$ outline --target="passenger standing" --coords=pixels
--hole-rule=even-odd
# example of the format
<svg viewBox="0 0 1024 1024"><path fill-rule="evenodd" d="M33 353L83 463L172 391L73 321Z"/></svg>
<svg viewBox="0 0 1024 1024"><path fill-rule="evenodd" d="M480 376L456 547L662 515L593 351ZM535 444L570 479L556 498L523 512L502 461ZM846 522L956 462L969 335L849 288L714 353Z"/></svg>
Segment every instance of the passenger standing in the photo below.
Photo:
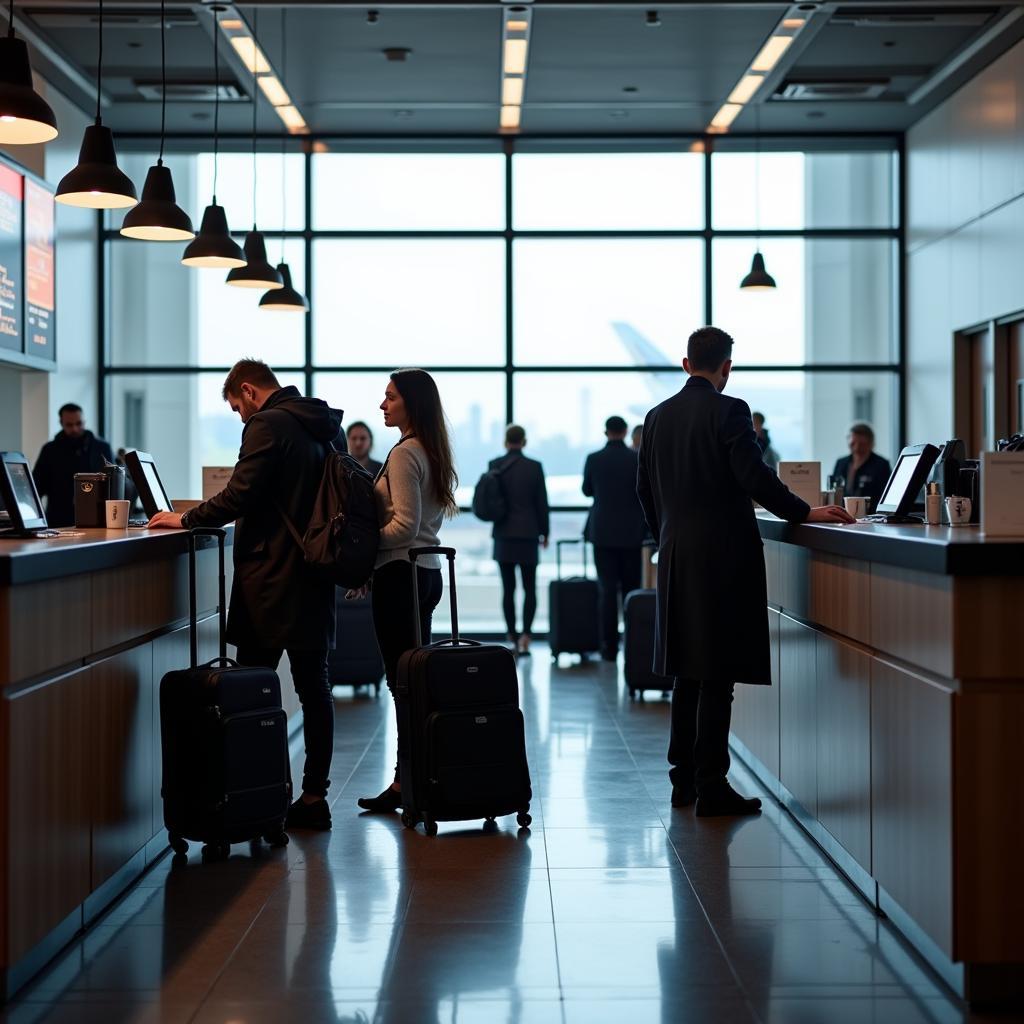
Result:
<svg viewBox="0 0 1024 1024"><path fill-rule="evenodd" d="M382 467L381 463L371 457L371 453L373 445L373 435L368 425L362 421L356 421L348 426L346 433L349 454L374 478Z"/></svg>
<svg viewBox="0 0 1024 1024"><path fill-rule="evenodd" d="M241 665L277 668L283 652L287 650L293 682L302 706L306 756L301 795L289 809L286 827L325 830L332 826L326 798L334 741L334 704L327 671L327 656L335 641L335 585L320 578L304 562L303 552L285 525L284 514L302 531L309 520L322 477L325 457L337 441L343 448L341 413L317 399L303 397L295 386L281 387L273 371L263 361L248 359L237 362L224 382L222 396L244 422L239 460L222 492L183 514L159 512L148 525L169 528L219 527L235 521L234 566L226 639L237 647L236 659Z"/></svg>
<svg viewBox="0 0 1024 1024"><path fill-rule="evenodd" d="M763 546L750 499L791 522L853 522L852 517L836 505L812 509L788 489L762 460L746 402L722 395L732 369L732 338L715 327L703 327L690 336L683 367L690 377L681 391L652 410L645 420L637 487L647 520L659 546L655 672L675 679L669 752L673 807L695 804L700 816L757 814L761 800L743 798L730 787L728 741L734 683L772 684Z"/></svg>
<svg viewBox="0 0 1024 1024"><path fill-rule="evenodd" d="M762 453L763 460L773 471L778 472L779 457L772 445L769 433L765 426L765 416L759 412L752 412L752 423L755 433L756 442Z"/></svg>
<svg viewBox="0 0 1024 1024"><path fill-rule="evenodd" d="M412 592L413 567L409 559L410 548L438 545L441 522L458 511L454 493L458 482L443 408L435 381L422 369L402 369L391 373L381 406L386 426L397 428L401 435L377 477L375 486L381 525L380 548L372 582L374 624L385 667L388 686L394 696L400 655L416 647L415 625ZM416 578L420 612L420 631L423 645L430 642L432 614L440 600L443 587L439 556L428 556L417 561ZM395 811L402 803L398 764L392 784L376 797L358 799L360 808L380 812Z"/></svg>
<svg viewBox="0 0 1024 1024"><path fill-rule="evenodd" d="M582 490L585 496L593 498L593 504L587 519L584 537L592 543L600 590L601 657L610 661L616 660L619 646L619 606L629 592L640 588L642 577L641 548L647 531L642 508L637 498L635 487L638 459L637 453L626 445L627 423L620 416L612 416L606 422L606 447L588 456L584 468Z"/></svg>
<svg viewBox="0 0 1024 1024"><path fill-rule="evenodd" d="M505 438L506 455L490 461L488 469L501 471L500 481L507 508L506 514L492 529L494 559L498 564L502 582L502 603L508 638L522 656L529 654L532 625L537 605L536 576L539 560L538 543L547 548L550 527L549 508L544 472L541 463L525 456L526 434L522 427L514 424L507 427ZM524 591L521 634L516 629L515 590L517 566Z"/></svg>
<svg viewBox="0 0 1024 1024"><path fill-rule="evenodd" d="M642 425L635 425L631 433L631 442L630 446L634 452L639 452L641 446L643 427Z"/></svg>

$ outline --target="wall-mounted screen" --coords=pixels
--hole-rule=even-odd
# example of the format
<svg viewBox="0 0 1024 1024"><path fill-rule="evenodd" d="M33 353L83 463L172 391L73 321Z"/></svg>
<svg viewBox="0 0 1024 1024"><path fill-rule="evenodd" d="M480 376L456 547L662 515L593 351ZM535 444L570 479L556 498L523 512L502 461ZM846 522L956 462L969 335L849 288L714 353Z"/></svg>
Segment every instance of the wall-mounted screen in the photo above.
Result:
<svg viewBox="0 0 1024 1024"><path fill-rule="evenodd" d="M26 176L24 187L24 270L25 292L24 323L24 352L40 358L55 359L55 203L53 190Z"/></svg>
<svg viewBox="0 0 1024 1024"><path fill-rule="evenodd" d="M22 332L23 304L23 200L24 176L5 163L0 161L0 348L21 352L23 348Z"/></svg>

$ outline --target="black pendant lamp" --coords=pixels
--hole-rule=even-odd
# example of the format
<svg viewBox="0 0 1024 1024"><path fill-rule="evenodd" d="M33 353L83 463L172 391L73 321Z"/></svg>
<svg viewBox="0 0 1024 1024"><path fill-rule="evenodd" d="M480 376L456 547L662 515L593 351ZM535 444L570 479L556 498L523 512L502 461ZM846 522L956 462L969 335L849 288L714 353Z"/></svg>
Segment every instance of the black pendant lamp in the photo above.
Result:
<svg viewBox="0 0 1024 1024"><path fill-rule="evenodd" d="M740 289L753 291L775 289L776 283L773 277L766 272L764 257L758 249L753 257L751 270L743 279L740 285Z"/></svg>
<svg viewBox="0 0 1024 1024"><path fill-rule="evenodd" d="M287 264L282 262L277 267L283 282L283 287L269 291L260 299L259 308L263 310L286 312L309 313L309 301L293 287L289 268Z"/></svg>
<svg viewBox="0 0 1024 1024"><path fill-rule="evenodd" d="M257 158L256 146L258 101L257 65L255 48L258 37L258 7L254 15L252 73L252 122L253 226L244 243L244 252L247 266L230 270L226 279L227 284L241 288L280 289L284 287L284 281L279 271L268 262L264 237L256 226Z"/></svg>
<svg viewBox="0 0 1024 1024"><path fill-rule="evenodd" d="M100 111L103 53L103 1L99 1L99 39L97 73L97 94L95 123L85 129L78 162L75 168L62 178L56 190L55 201L72 206L96 209L130 208L138 203L136 190L130 179L118 168L112 131L102 124Z"/></svg>
<svg viewBox="0 0 1024 1024"><path fill-rule="evenodd" d="M763 291L772 290L777 287L775 280L766 270L764 258L758 245L753 257L750 272L741 280L740 289L747 291ZM760 135L759 131L760 113L760 108L755 104L757 145L755 160L755 226L759 238L760 218L759 212L760 206Z"/></svg>
<svg viewBox="0 0 1024 1024"><path fill-rule="evenodd" d="M50 106L34 89L28 47L24 40L15 38L14 25L14 3L10 0L8 34L0 39L0 144L9 145L37 144L52 141L58 133L55 115Z"/></svg>
<svg viewBox="0 0 1024 1024"><path fill-rule="evenodd" d="M126 215L120 233L129 238L156 241L184 241L193 239L195 235L190 218L177 204L171 172L163 163L163 157L166 127L166 106L165 3L161 0L161 135L160 150L157 163L149 168L140 203Z"/></svg>
<svg viewBox="0 0 1024 1024"><path fill-rule="evenodd" d="M192 267L226 269L245 266L246 260L244 254L229 232L225 211L216 201L219 140L219 13L224 8L214 7L215 23L213 32L214 46L215 93L214 130L214 165L212 202L204 211L199 233L186 249L181 261L184 265Z"/></svg>

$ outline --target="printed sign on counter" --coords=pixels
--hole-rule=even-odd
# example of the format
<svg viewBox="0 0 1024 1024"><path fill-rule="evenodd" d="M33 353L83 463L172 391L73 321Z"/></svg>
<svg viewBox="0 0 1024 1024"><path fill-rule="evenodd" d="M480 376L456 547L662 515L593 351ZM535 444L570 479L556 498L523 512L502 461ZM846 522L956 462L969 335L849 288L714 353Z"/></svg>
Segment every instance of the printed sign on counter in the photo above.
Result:
<svg viewBox="0 0 1024 1024"><path fill-rule="evenodd" d="M0 348L22 352L22 204L24 177L4 163L0 163Z"/></svg>
<svg viewBox="0 0 1024 1024"><path fill-rule="evenodd" d="M233 467L218 467L204 466L202 470L202 495L203 501L207 501L222 491L232 475Z"/></svg>
<svg viewBox="0 0 1024 1024"><path fill-rule="evenodd" d="M983 452L981 458L981 531L988 536L1024 536L1024 452Z"/></svg>
<svg viewBox="0 0 1024 1024"><path fill-rule="evenodd" d="M781 461L778 468L778 474L781 481L793 492L813 507L821 505L821 465L820 461L810 462L803 462Z"/></svg>

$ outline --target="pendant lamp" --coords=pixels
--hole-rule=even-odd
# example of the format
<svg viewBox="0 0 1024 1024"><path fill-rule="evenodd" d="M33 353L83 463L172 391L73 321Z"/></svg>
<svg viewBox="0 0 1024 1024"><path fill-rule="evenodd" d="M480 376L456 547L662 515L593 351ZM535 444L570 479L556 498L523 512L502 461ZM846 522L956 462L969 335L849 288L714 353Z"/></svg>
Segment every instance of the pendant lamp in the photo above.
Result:
<svg viewBox="0 0 1024 1024"><path fill-rule="evenodd" d="M750 272L741 280L740 289L747 291L763 291L772 290L777 287L775 280L766 270L764 258L758 244L752 262ZM757 146L755 158L755 227L759 239L760 220L759 216L760 200L760 135L759 131L760 113L760 108L755 105L755 112L757 117L756 128Z"/></svg>
<svg viewBox="0 0 1024 1024"><path fill-rule="evenodd" d="M215 23L213 32L215 85L214 138L214 162L212 202L204 211L199 233L186 249L181 262L187 266L204 268L232 268L245 266L246 260L244 254L229 232L225 211L217 202L216 195L219 141L219 12L224 8L216 7L214 11Z"/></svg>
<svg viewBox="0 0 1024 1024"><path fill-rule="evenodd" d="M754 291L776 289L776 283L773 277L766 272L764 257L758 249L753 257L751 271L741 280L740 289Z"/></svg>
<svg viewBox="0 0 1024 1024"><path fill-rule="evenodd" d="M279 271L268 262L265 241L256 224L257 164L257 129L258 95L256 45L258 38L258 7L254 14L254 31L253 35L254 51L252 61L252 150L253 226L244 243L244 251L247 266L230 270L226 279L227 284L242 288L280 289L284 287L284 281Z"/></svg>
<svg viewBox="0 0 1024 1024"><path fill-rule="evenodd" d="M56 190L55 201L72 206L96 209L130 208L138 203L136 190L130 179L118 168L112 131L101 123L100 104L102 89L103 40L103 0L99 0L99 38L97 72L96 122L85 129L78 162L75 168L62 178Z"/></svg>
<svg viewBox="0 0 1024 1024"><path fill-rule="evenodd" d="M55 115L50 106L34 89L28 47L24 40L15 38L13 0L10 0L8 34L0 39L0 143L17 145L47 143L58 135Z"/></svg>
<svg viewBox="0 0 1024 1024"><path fill-rule="evenodd" d="M283 280L283 287L269 291L260 299L259 308L263 310L287 312L308 313L310 307L307 299L293 287L289 268L287 264L282 262L276 267Z"/></svg>
<svg viewBox="0 0 1024 1024"><path fill-rule="evenodd" d="M162 162L166 130L166 107L165 0L161 0L161 134L160 151L156 165L149 168L143 190L141 202L126 215L120 233L124 236L137 239L157 241L182 241L194 239L195 235L190 218L177 204L171 172Z"/></svg>

